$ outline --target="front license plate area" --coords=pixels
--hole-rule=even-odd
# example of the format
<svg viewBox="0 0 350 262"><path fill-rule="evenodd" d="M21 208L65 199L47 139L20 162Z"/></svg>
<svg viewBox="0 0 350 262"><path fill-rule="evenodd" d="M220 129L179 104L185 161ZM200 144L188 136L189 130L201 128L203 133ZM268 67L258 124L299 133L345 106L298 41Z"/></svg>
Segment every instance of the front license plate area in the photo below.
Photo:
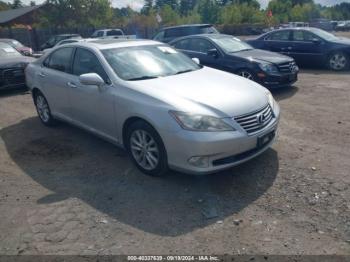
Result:
<svg viewBox="0 0 350 262"><path fill-rule="evenodd" d="M257 147L259 148L263 147L269 143L274 139L275 135L275 130L273 131L268 133L260 137L258 137L257 143Z"/></svg>

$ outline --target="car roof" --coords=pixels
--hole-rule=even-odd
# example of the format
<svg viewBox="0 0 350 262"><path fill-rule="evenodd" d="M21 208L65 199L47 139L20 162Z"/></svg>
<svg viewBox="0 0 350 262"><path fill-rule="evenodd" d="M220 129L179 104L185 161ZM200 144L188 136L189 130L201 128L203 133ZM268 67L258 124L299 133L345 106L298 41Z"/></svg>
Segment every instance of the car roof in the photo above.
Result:
<svg viewBox="0 0 350 262"><path fill-rule="evenodd" d="M215 39L227 37L234 37L234 36L226 34L196 34L194 35L190 35L177 38L169 42L171 43L186 39L193 38L204 38Z"/></svg>
<svg viewBox="0 0 350 262"><path fill-rule="evenodd" d="M149 45L164 45L164 43L159 42L151 40L141 39L92 39L94 40L85 41L81 41L65 45L66 46L70 45L71 46L79 46L94 47L101 50L105 49L109 49L127 47L131 47Z"/></svg>
<svg viewBox="0 0 350 262"><path fill-rule="evenodd" d="M213 25L211 24L185 24L187 25L171 26L162 28L162 30L173 29L179 28L192 27L208 27Z"/></svg>

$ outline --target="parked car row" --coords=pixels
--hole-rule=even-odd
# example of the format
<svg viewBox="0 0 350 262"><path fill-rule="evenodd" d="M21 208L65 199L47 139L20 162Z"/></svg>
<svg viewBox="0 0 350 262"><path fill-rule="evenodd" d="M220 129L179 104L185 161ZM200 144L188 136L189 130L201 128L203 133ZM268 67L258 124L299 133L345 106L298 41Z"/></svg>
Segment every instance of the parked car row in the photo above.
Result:
<svg viewBox="0 0 350 262"><path fill-rule="evenodd" d="M206 174L229 168L253 158L267 150L274 141L279 121L280 109L270 92L262 86L271 88L290 85L297 81L299 69L294 59L306 56L316 59L311 51L300 54L309 45L316 45L320 47L319 56L327 57L330 67L335 70L344 70L348 65L348 55L347 42L321 30L309 28L297 28L270 32L246 43L232 36L221 34L210 29L205 29L202 34L188 35L172 39L168 44L150 40L103 38L93 39L71 38L67 42L62 41L53 48L44 53L42 57L31 63L23 63L21 69L25 68L26 84L30 88L39 117L43 124L53 127L59 119L74 124L126 149L135 165L144 173L156 176L164 175L169 168L195 174ZM196 27L202 29L201 24L177 28L186 35L187 29ZM22 57L15 49L8 51L8 45L4 44L3 53L10 54L14 53ZM181 36L176 27L171 27L172 33ZM285 37L281 42L276 39L276 35ZM298 46L302 42L299 52L293 52ZM279 45L287 45L285 49Z"/></svg>

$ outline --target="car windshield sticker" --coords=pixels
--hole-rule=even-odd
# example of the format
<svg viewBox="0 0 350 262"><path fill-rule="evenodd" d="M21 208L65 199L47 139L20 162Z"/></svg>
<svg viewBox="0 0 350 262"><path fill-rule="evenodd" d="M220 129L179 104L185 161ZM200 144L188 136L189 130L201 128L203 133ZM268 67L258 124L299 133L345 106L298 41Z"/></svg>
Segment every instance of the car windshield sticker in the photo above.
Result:
<svg viewBox="0 0 350 262"><path fill-rule="evenodd" d="M158 46L158 49L162 50L161 51L165 53L172 54L173 54L178 52L174 49L170 47L164 46Z"/></svg>

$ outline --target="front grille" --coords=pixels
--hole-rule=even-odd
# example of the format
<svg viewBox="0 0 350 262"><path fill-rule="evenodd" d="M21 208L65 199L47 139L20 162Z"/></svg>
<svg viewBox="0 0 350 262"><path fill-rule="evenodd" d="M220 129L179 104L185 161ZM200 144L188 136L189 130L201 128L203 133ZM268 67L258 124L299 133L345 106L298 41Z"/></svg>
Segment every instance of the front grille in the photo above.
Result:
<svg viewBox="0 0 350 262"><path fill-rule="evenodd" d="M0 86L8 86L15 85L24 84L25 81L24 72L23 68L6 68L4 69L0 69Z"/></svg>
<svg viewBox="0 0 350 262"><path fill-rule="evenodd" d="M252 113L247 114L245 115L234 117L234 120L249 134L257 133L270 123L274 117L274 115L270 105L266 105L268 106L265 106L261 109Z"/></svg>
<svg viewBox="0 0 350 262"><path fill-rule="evenodd" d="M297 64L296 66L296 64L293 60L292 62L282 63L283 64L278 64L278 68L280 72L285 73L291 73L295 72Z"/></svg>

